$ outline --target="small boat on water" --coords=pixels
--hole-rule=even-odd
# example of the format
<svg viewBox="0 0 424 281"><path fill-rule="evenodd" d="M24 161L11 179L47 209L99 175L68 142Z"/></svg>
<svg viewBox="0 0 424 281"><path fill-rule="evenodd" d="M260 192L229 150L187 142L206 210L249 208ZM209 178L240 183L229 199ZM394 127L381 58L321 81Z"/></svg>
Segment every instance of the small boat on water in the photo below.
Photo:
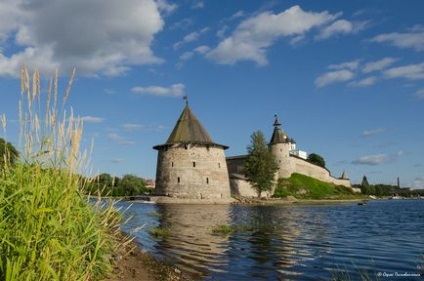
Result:
<svg viewBox="0 0 424 281"><path fill-rule="evenodd" d="M357 205L366 205L367 204L367 200L363 200L363 201L357 203Z"/></svg>

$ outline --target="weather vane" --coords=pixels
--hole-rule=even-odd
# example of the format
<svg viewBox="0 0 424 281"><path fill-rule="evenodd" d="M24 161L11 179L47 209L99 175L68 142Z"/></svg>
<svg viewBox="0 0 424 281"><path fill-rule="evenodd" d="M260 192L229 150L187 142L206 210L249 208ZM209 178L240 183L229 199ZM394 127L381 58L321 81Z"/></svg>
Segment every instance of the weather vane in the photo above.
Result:
<svg viewBox="0 0 424 281"><path fill-rule="evenodd" d="M185 95L183 96L183 100L185 100L187 107L188 105L188 97L189 96Z"/></svg>

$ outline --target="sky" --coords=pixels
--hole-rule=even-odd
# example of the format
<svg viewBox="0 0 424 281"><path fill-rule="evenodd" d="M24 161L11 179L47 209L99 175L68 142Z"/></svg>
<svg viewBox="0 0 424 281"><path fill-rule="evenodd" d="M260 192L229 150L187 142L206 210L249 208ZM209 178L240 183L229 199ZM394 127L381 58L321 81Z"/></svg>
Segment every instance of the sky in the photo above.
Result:
<svg viewBox="0 0 424 281"><path fill-rule="evenodd" d="M332 175L338 178L345 170L353 183L360 183L365 174L371 184L396 184L398 176L403 187L424 188L424 16L424 0L397 1L377 0L266 1L166 0L0 0L0 114L5 114L8 121L7 131L0 134L19 147L18 105L20 97L20 70L26 65L30 71L39 69L42 79L42 88L46 89L47 81L57 68L61 74L60 89L65 88L70 73L74 67L76 72L69 100L75 114L85 120L83 144L95 141L91 161L93 174L105 172L118 176L134 174L144 178L155 178L157 152L151 147L165 143L185 105L184 96L188 96L190 107L207 130L215 142L229 146L225 156L245 155L252 133L260 129L267 138L271 137L275 113L288 136L296 140L298 149L321 155Z"/></svg>

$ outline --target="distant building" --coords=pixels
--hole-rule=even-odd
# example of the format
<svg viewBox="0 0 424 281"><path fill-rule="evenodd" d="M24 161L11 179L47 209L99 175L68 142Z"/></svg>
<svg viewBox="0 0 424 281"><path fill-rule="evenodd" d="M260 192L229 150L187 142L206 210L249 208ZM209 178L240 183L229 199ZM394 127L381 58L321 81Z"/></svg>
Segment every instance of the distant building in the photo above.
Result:
<svg viewBox="0 0 424 281"><path fill-rule="evenodd" d="M153 189L155 188L155 180L151 179L145 179L144 182L146 188Z"/></svg>

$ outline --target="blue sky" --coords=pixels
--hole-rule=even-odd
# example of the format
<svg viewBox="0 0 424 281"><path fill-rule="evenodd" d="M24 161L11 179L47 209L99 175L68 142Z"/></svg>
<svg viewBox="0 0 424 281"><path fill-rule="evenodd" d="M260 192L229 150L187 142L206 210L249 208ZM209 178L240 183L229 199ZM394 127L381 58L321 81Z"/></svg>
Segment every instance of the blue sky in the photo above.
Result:
<svg viewBox="0 0 424 281"><path fill-rule="evenodd" d="M82 0L3 0L0 6L0 114L5 114L9 121L6 137L17 145L18 139L17 111L20 88L18 77L23 64L31 70L38 68L45 79L58 68L63 77L62 86L66 86L67 75L74 66L77 71L69 102L75 112L85 120L84 143L94 139L93 172L105 172L119 176L130 173L147 178L155 178L157 152L151 147L165 142L184 106L183 96L188 95L190 106L216 142L230 146L226 156L245 154L252 132L261 129L269 139L272 132L273 115L277 114L286 133L296 140L299 149L322 155L333 175L338 177L345 169L353 183L359 183L366 174L370 183L395 184L398 176L402 186L424 188L424 19L422 15L424 2L420 0L398 1L375 0L351 1L248 1Z"/></svg>

